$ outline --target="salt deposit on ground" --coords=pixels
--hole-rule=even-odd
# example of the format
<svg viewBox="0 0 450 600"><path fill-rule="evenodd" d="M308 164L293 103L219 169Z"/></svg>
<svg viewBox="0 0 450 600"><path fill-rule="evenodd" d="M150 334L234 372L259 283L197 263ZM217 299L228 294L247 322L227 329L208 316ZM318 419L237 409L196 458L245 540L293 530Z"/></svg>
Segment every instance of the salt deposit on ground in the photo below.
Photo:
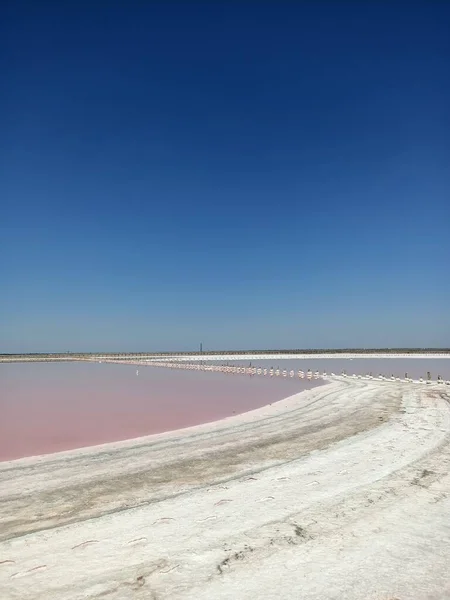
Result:
<svg viewBox="0 0 450 600"><path fill-rule="evenodd" d="M0 464L0 598L7 600L155 599L365 599L393 600L450 598L450 407L448 386L338 379L261 409L207 425L105 446Z"/></svg>

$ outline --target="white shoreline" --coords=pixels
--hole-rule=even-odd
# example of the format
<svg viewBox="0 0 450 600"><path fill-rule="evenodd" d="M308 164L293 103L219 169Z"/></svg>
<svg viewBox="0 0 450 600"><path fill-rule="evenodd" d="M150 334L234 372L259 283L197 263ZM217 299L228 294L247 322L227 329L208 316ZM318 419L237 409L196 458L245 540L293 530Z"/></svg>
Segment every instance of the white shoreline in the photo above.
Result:
<svg viewBox="0 0 450 600"><path fill-rule="evenodd" d="M404 359L408 358L429 359L435 358L444 359L450 358L450 353L428 354L430 353L416 354L400 353L396 354L382 353L361 354L359 353L327 353L315 354L311 353L273 354L269 353L265 355L248 353L248 354L224 354L218 355L199 354L187 356L179 354L175 354L167 356L151 358L147 360L166 360L193 361L191 360L214 361L231 360L235 361L250 360L259 360L298 359L302 360L313 359L355 359L376 358L380 359L399 358ZM97 355L94 359L103 358L106 360L108 356ZM124 362L129 359L123 358Z"/></svg>
<svg viewBox="0 0 450 600"><path fill-rule="evenodd" d="M362 353L298 353L280 354L276 353L256 354L249 352L244 354L226 353L214 355L206 353L201 353L189 355L176 353L164 355L156 355L149 353L148 355L132 354L118 355L101 353L86 357L68 356L59 356L55 357L47 356L43 358L35 356L28 357L24 355L18 359L18 355L12 356L0 356L0 363L21 362L70 362L108 360L118 360L122 362L137 360L162 361L166 360L195 361L215 361L230 360L234 361L251 360L269 360L298 359L302 360L311 359L355 359L372 358L383 359L396 358L407 359L411 358L424 359L450 359L450 352L411 354L413 353L372 353L368 354Z"/></svg>

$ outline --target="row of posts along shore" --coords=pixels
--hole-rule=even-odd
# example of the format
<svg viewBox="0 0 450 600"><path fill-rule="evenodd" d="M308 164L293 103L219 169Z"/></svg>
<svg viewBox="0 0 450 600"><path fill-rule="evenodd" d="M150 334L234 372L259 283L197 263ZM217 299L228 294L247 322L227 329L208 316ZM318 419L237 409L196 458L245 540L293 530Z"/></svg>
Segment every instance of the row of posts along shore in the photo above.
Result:
<svg viewBox="0 0 450 600"><path fill-rule="evenodd" d="M333 378L339 376L344 378L374 380L385 381L394 381L406 383L424 383L429 384L434 383L450 385L450 381L445 381L439 374L436 381L431 380L431 373L427 372L427 378L422 377L417 380L410 378L406 372L404 378L396 377L392 375L389 377L381 374L374 376L372 372L365 375L348 375L345 370L340 374L315 371L313 372L310 368L306 371L302 370L297 371L277 368L256 367L251 365L246 367L238 365L211 365L200 363L187 363L179 361L150 361L134 361L130 364L177 369L212 372L219 372L227 374L239 374L243 375L306 379L308 380ZM115 362L123 364L124 361L108 360L104 362Z"/></svg>

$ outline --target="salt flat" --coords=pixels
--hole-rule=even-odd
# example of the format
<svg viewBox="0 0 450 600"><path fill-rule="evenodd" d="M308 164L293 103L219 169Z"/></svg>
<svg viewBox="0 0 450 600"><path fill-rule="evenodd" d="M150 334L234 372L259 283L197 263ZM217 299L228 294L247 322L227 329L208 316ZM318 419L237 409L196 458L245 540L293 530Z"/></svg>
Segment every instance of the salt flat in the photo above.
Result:
<svg viewBox="0 0 450 600"><path fill-rule="evenodd" d="M308 390L267 407L224 420L179 431L77 451L0 463L0 598L22 600L101 599L299 599L427 599L450 598L450 410L448 386L337 379L324 386Z"/></svg>

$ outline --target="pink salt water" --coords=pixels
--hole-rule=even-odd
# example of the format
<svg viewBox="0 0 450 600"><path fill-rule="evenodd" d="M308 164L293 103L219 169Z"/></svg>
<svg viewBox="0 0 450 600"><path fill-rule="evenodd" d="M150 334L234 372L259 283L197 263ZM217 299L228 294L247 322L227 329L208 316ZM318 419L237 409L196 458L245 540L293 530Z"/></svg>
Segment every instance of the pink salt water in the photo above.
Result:
<svg viewBox="0 0 450 600"><path fill-rule="evenodd" d="M9 460L133 438L208 422L251 410L282 399L320 383L288 378L255 377L124 365L89 363L16 363L0 365L0 460Z"/></svg>

